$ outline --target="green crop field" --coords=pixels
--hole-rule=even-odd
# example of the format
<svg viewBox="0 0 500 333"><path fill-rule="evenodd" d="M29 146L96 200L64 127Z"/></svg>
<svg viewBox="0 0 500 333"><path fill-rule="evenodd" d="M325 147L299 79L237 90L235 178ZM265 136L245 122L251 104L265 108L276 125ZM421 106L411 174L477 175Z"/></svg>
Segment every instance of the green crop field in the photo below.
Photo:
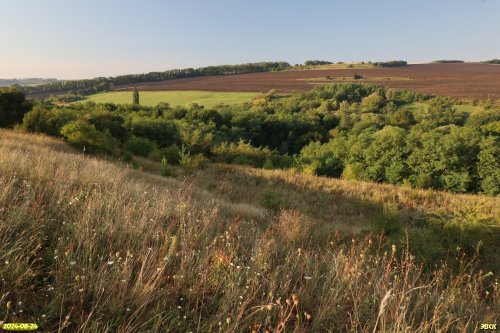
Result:
<svg viewBox="0 0 500 333"><path fill-rule="evenodd" d="M181 105L182 106L189 106L190 104L197 103L206 107L211 107L220 104L236 104L249 101L260 93L236 92L218 92L196 91L148 91L146 92L140 92L140 104L146 106L154 106L162 102L168 103L173 106ZM122 91L120 92L113 92L101 93L89 96L83 101L93 101L97 103L131 104L133 91Z"/></svg>

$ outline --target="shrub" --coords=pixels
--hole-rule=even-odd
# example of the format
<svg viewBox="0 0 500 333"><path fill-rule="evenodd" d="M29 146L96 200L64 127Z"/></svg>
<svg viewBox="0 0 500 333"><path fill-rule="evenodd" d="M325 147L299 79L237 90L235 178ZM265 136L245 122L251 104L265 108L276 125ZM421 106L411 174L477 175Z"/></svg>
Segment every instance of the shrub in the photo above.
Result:
<svg viewBox="0 0 500 333"><path fill-rule="evenodd" d="M496 195L500 194L500 169L497 162L500 160L500 139L490 136L481 141L481 150L479 154L479 159L477 168L479 176L481 177L481 189L487 194L492 195Z"/></svg>
<svg viewBox="0 0 500 333"><path fill-rule="evenodd" d="M303 172L316 175L320 175L334 177L339 177L341 174L343 169L343 165L342 161L335 151L335 147L327 144L322 144L319 142L313 142L303 148L297 158L296 162Z"/></svg>
<svg viewBox="0 0 500 333"><path fill-rule="evenodd" d="M150 140L146 138L135 136L133 136L129 138L125 144L125 149L133 153L133 154L145 157L147 156L156 149L156 144Z"/></svg>
<svg viewBox="0 0 500 333"><path fill-rule="evenodd" d="M266 158L266 159L263 164L262 167L264 169L271 170L269 169L274 169L274 165L272 160L270 158Z"/></svg>
<svg viewBox="0 0 500 333"><path fill-rule="evenodd" d="M180 151L178 146L174 144L174 145L169 146L161 149L161 152L170 164L179 164L180 158Z"/></svg>
<svg viewBox="0 0 500 333"><path fill-rule="evenodd" d="M415 179L415 186L416 188L425 189L432 188L433 186L433 180L432 175L431 175L427 173L424 173L417 175Z"/></svg>
<svg viewBox="0 0 500 333"><path fill-rule="evenodd" d="M122 159L123 162L130 163L133 161L133 156L130 152L126 151L128 152L124 152Z"/></svg>
<svg viewBox="0 0 500 333"><path fill-rule="evenodd" d="M441 176L441 182L444 188L452 192L463 193L467 192L471 182L470 175L466 172L451 172Z"/></svg>
<svg viewBox="0 0 500 333"><path fill-rule="evenodd" d="M396 208L389 205L384 205L382 213L378 216L376 218L374 222L376 231L383 232L386 236L398 238L399 234L403 229L402 219L398 214Z"/></svg>
<svg viewBox="0 0 500 333"><path fill-rule="evenodd" d="M165 177L169 177L172 176L172 173L168 165L168 162L166 158L162 158L161 163L161 167L160 174Z"/></svg>
<svg viewBox="0 0 500 333"><path fill-rule="evenodd" d="M114 114L108 111L99 110L99 111L85 116L84 118L88 123L92 124L100 131L104 132L108 132L115 138L123 142L127 139L128 133L124 126L124 119L122 116Z"/></svg>
<svg viewBox="0 0 500 333"><path fill-rule="evenodd" d="M179 134L176 128L171 121L166 120L162 119L154 119L145 117L133 116L130 122L130 132L134 135L141 137L146 138L158 144L158 146L163 147L171 145L179 142Z"/></svg>
<svg viewBox="0 0 500 333"><path fill-rule="evenodd" d="M31 103L25 99L25 96L23 92L16 88L0 88L0 127L12 127L17 124L21 122L25 114L29 111L31 107Z"/></svg>
<svg viewBox="0 0 500 333"><path fill-rule="evenodd" d="M98 131L95 126L81 120L77 120L66 125L61 129L61 135L72 145L80 149L84 149L92 152L94 151L112 153L116 150L117 144L116 142L109 133Z"/></svg>
<svg viewBox="0 0 500 333"><path fill-rule="evenodd" d="M377 111L383 106L384 102L384 97L379 94L378 92L374 92L368 96L363 98L361 103L362 109L365 112L375 112Z"/></svg>
<svg viewBox="0 0 500 333"><path fill-rule="evenodd" d="M260 201L262 206L274 213L278 213L281 209L286 208L289 206L288 202L282 193L276 190L268 189L262 193Z"/></svg>
<svg viewBox="0 0 500 333"><path fill-rule="evenodd" d="M366 170L361 163L357 162L353 163L351 163L346 165L342 173L342 178L349 180L368 180L369 178L367 173Z"/></svg>
<svg viewBox="0 0 500 333"><path fill-rule="evenodd" d="M268 160L277 159L277 153L276 153L268 148L258 148L243 140L241 140L237 143L230 143L224 142L211 149L214 161L231 164L238 164L249 165L255 167L261 167L267 159Z"/></svg>
<svg viewBox="0 0 500 333"><path fill-rule="evenodd" d="M78 115L74 111L63 108L53 107L51 108L47 105L40 103L36 103L32 110L25 114L21 126L24 129L30 132L39 132L54 136L58 136L63 126L77 119Z"/></svg>
<svg viewBox="0 0 500 333"><path fill-rule="evenodd" d="M404 128L408 128L416 123L416 121L412 111L410 110L401 108L394 111L388 113L387 116L387 121L389 125L396 126Z"/></svg>
<svg viewBox="0 0 500 333"><path fill-rule="evenodd" d="M197 154L191 155L191 153L187 151L183 146L180 152L180 159L179 161L181 166L185 167L187 169L192 170L196 169L201 168L207 163L207 158L202 154Z"/></svg>

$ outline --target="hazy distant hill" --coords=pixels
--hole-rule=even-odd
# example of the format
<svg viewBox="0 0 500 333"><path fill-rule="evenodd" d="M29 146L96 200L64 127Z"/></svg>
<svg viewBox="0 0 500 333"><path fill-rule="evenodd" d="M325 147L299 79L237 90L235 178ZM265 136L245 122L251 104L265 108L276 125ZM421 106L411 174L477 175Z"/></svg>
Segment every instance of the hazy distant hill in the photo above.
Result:
<svg viewBox="0 0 500 333"><path fill-rule="evenodd" d="M29 86L51 83L58 81L57 79L53 78L26 78L22 79L0 79L0 87L7 87L12 85Z"/></svg>

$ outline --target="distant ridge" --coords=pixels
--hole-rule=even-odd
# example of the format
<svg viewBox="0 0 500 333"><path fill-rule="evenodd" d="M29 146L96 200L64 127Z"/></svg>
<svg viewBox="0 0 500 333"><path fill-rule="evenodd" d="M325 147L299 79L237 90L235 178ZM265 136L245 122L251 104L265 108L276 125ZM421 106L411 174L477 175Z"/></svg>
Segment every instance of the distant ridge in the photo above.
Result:
<svg viewBox="0 0 500 333"><path fill-rule="evenodd" d="M8 87L14 85L27 86L31 86L45 84L56 82L58 81L57 79L53 78L25 78L19 79L16 78L12 79L0 79L0 87Z"/></svg>

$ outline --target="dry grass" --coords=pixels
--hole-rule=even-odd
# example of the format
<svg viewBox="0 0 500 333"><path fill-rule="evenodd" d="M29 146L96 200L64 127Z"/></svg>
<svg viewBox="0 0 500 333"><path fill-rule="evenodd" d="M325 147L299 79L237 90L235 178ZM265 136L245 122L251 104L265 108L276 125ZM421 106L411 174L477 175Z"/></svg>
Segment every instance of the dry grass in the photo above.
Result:
<svg viewBox="0 0 500 333"><path fill-rule="evenodd" d="M387 207L403 212L408 218L423 213L453 213L459 211L465 207L479 207L481 213L491 218L496 224L500 226L500 197L492 197L473 195L460 195L437 191L406 188L385 184L328 178L296 173L291 170L267 170L235 165L212 165L194 178L194 184L202 188L212 190L219 189L223 197L230 201L258 205L259 199L267 189L276 189L285 198L289 208L299 211L310 219L316 221L319 226L332 225L337 230L355 234L362 230L370 230L373 219Z"/></svg>
<svg viewBox="0 0 500 333"><path fill-rule="evenodd" d="M500 218L500 198L474 195L460 195L431 190L424 190L405 188L387 184L379 184L371 182L354 181L314 176L276 170L268 170L240 167L236 167L238 171L248 175L280 180L289 185L310 190L320 190L326 193L352 198L356 198L377 203L387 203L394 204L401 208L431 211L437 211L442 210L453 211L464 205L483 205L486 212Z"/></svg>
<svg viewBox="0 0 500 333"><path fill-rule="evenodd" d="M198 189L188 180L167 179L75 153L56 140L0 130L0 321L36 321L47 332L398 332L465 332L477 330L479 323L498 321L500 288L493 275L474 270L464 262L458 272L452 272L444 265L431 272L424 272L413 256L404 249L384 250L386 240L370 235L356 236L347 244L334 234L328 236L328 242L320 248L307 235L312 235L321 222L296 210L286 210L272 218L261 214L261 208L248 202L227 200L216 187L211 191ZM379 190L368 184L356 194L342 188L344 196L364 194L359 200L383 200L384 196L402 204L410 204L411 200L437 206L422 193L422 198L408 199L412 194L391 195L390 186ZM319 181L305 177L302 184L293 186L315 187ZM303 177L271 171L265 177ZM446 204L448 195L435 194ZM341 191L340 186L334 186L332 192ZM325 179L324 190L330 186Z"/></svg>

